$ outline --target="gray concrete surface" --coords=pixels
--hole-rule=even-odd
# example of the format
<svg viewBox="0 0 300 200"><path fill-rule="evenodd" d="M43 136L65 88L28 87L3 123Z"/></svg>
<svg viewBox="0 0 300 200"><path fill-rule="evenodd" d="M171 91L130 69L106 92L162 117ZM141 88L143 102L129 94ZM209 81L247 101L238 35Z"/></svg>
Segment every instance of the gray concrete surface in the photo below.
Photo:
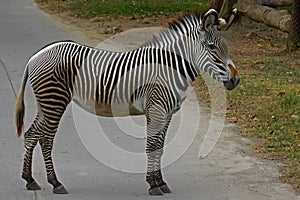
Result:
<svg viewBox="0 0 300 200"><path fill-rule="evenodd" d="M34 192L25 190L25 183L21 178L23 146L23 139L17 139L13 118L13 111L15 92L19 87L20 82L27 59L37 50L49 42L66 39L71 39L92 45L95 41L90 41L80 35L71 33L44 13L40 12L30 0L2 0L0 7L0 112L1 129L0 152L0 200L25 199L68 199L77 200L101 199L105 200L112 199L161 199L222 200L226 199L233 200L289 200L300 199L293 191L290 186L279 181L280 164L258 159L251 150L251 141L236 135L237 129L235 125L226 123L218 143L208 157L202 160L198 159L199 148L210 117L210 109L200 105L201 119L201 128L187 151L175 162L164 169L165 178L174 193L160 197L151 197L147 195L148 186L145 182L144 174L125 173L106 166L94 158L86 149L82 143L75 127L71 105L65 114L55 140L54 161L58 177L69 191L68 195L54 195L50 186L46 181L45 171L39 146L36 148L34 156L33 173L42 190ZM28 127L35 113L35 102L30 88L27 84L26 95L26 108L25 127ZM105 128L115 134L122 135L112 120L99 118ZM129 37L124 40L133 45L138 42L136 37Z"/></svg>

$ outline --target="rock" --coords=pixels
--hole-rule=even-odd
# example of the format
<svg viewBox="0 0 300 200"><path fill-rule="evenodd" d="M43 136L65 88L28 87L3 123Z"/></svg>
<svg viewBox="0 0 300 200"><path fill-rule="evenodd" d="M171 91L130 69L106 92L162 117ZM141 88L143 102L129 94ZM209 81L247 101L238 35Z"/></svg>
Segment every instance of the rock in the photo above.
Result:
<svg viewBox="0 0 300 200"><path fill-rule="evenodd" d="M104 31L105 34L113 34L111 35L118 33L122 32L122 31L121 27L107 27Z"/></svg>
<svg viewBox="0 0 300 200"><path fill-rule="evenodd" d="M258 37L258 34L252 31L248 33L245 35L247 38L254 38Z"/></svg>

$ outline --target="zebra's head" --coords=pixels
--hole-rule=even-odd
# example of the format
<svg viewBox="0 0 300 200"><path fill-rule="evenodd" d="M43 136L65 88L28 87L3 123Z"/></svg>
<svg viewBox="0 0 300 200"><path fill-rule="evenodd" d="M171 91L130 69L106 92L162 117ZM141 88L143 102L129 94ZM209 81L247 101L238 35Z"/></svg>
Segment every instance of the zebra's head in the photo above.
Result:
<svg viewBox="0 0 300 200"><path fill-rule="evenodd" d="M236 14L236 8L227 18L227 20L218 17L218 14L215 10L211 9L205 13L200 21L200 26L197 30L194 36L194 40L195 44L193 46L194 50L193 51L194 63L197 68L209 73L213 78L224 83L225 88L229 90L233 89L238 85L240 80L236 69L228 53L227 43L224 37L220 34L219 30L227 30L232 23Z"/></svg>

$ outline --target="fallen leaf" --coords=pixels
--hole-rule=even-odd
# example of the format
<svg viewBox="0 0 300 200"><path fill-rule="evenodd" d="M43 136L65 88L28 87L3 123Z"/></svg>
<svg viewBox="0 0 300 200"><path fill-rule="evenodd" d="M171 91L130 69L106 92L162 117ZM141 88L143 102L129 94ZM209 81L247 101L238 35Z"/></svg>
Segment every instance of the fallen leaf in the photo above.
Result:
<svg viewBox="0 0 300 200"><path fill-rule="evenodd" d="M290 116L293 118L297 118L296 119L300 118L300 117L294 114Z"/></svg>
<svg viewBox="0 0 300 200"><path fill-rule="evenodd" d="M237 117L231 117L229 120L230 123L237 123Z"/></svg>
<svg viewBox="0 0 300 200"><path fill-rule="evenodd" d="M200 156L199 159L201 160L206 158L204 156Z"/></svg>
<svg viewBox="0 0 300 200"><path fill-rule="evenodd" d="M281 91L277 93L277 96L281 96L285 95L285 91Z"/></svg>

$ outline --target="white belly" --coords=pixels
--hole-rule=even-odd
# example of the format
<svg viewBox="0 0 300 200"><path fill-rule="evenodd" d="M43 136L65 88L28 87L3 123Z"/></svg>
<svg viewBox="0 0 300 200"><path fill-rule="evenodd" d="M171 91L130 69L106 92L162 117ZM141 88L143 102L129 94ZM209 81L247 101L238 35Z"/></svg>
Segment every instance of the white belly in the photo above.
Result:
<svg viewBox="0 0 300 200"><path fill-rule="evenodd" d="M99 116L112 117L121 117L133 115L143 115L145 112L143 104L145 104L144 103L140 101L136 101L135 103L120 103L106 104L98 103L93 100L83 100L75 97L73 100L74 102L88 112Z"/></svg>

